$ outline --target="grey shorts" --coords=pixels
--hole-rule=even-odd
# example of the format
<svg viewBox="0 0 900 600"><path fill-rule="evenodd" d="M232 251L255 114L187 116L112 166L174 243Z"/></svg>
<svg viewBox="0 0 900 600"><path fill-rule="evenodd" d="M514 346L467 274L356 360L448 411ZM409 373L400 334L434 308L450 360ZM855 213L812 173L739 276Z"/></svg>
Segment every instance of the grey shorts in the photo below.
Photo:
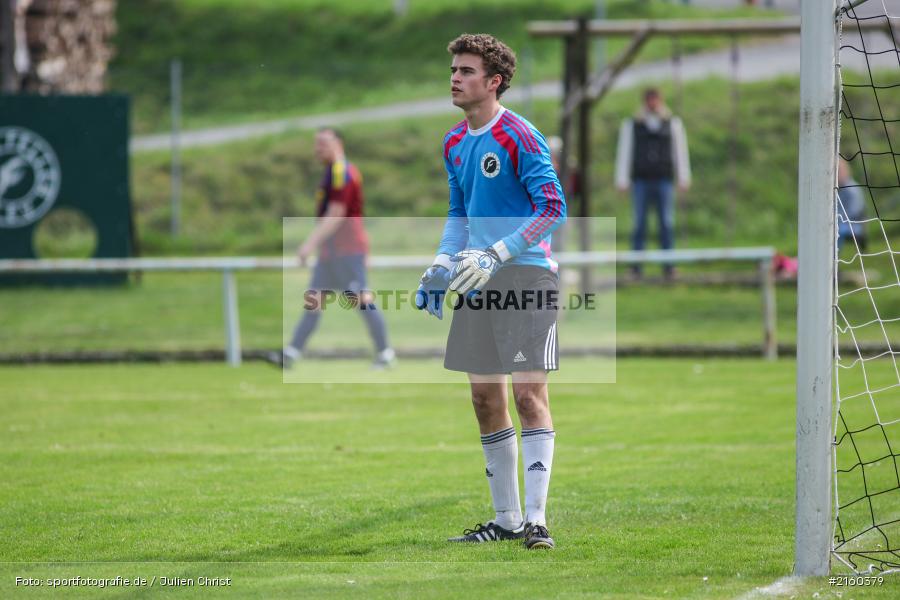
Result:
<svg viewBox="0 0 900 600"><path fill-rule="evenodd" d="M510 265L501 268L488 283L484 290L469 298L453 297L453 317L448 338L444 362L445 369L476 374L499 374L520 371L553 371L559 369L559 350L557 334L557 318L559 301L558 276L543 267Z"/></svg>

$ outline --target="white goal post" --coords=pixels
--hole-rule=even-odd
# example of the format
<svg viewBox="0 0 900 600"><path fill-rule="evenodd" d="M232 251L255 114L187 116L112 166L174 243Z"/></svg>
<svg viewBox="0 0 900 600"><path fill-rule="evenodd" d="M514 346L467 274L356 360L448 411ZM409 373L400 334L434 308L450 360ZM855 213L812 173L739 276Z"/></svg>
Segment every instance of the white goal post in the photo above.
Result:
<svg viewBox="0 0 900 600"><path fill-rule="evenodd" d="M841 0L803 0L801 8L801 77L798 206L798 254L799 258L797 344L796 502L795 574L801 576L820 576L829 574L832 543L831 483L832 479L832 374L834 355L833 331L835 248L835 195L839 91L837 12Z"/></svg>
<svg viewBox="0 0 900 600"><path fill-rule="evenodd" d="M805 0L802 5L798 228L799 267L797 348L796 507L795 575L824 577L833 567L859 574L900 572L900 252L893 241L900 237L900 42L894 26L900 21L900 3L872 2L859 9L867 0Z"/></svg>

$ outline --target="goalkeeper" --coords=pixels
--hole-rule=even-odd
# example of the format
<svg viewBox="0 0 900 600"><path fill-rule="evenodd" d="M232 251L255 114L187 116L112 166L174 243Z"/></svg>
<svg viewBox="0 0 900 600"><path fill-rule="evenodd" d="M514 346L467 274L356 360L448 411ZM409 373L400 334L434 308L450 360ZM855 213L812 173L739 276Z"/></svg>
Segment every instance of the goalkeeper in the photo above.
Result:
<svg viewBox="0 0 900 600"><path fill-rule="evenodd" d="M465 112L465 119L452 128L444 138L444 159L450 191L448 218L434 263L423 275L416 305L441 319L443 310L442 293L447 289L460 293L450 329L445 356L445 369L467 372L486 462L485 471L494 505L495 517L450 540L475 543L521 538L526 548L552 548L555 544L548 531L545 513L555 439L549 406L547 372L558 369L555 296L558 292L557 264L551 258L550 233L566 220L566 205L545 138L528 121L501 106L498 99L508 87L515 70L515 55L506 45L491 36L465 34L450 42L452 102ZM511 375L516 408L522 425L522 452L525 471L525 515L521 510L517 476L518 453L516 433L508 410L506 375Z"/></svg>

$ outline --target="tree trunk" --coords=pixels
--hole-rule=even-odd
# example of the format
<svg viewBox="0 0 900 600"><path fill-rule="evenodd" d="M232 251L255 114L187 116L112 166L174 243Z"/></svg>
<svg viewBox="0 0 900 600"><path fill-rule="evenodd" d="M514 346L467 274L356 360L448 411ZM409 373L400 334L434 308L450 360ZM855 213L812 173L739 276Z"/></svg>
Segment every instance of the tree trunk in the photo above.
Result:
<svg viewBox="0 0 900 600"><path fill-rule="evenodd" d="M0 93L16 93L19 89L19 78L15 70L14 59L15 36L14 31L14 7L16 0L0 0Z"/></svg>

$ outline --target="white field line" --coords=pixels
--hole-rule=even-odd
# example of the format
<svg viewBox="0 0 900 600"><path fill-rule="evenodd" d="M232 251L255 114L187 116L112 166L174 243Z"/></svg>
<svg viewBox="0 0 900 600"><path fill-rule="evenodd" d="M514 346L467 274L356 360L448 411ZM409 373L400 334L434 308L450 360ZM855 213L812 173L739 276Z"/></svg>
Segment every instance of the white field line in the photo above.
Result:
<svg viewBox="0 0 900 600"><path fill-rule="evenodd" d="M793 593L803 583L804 579L796 576L785 576L765 586L756 588L738 597L736 600L759 600L767 598L787 597Z"/></svg>

